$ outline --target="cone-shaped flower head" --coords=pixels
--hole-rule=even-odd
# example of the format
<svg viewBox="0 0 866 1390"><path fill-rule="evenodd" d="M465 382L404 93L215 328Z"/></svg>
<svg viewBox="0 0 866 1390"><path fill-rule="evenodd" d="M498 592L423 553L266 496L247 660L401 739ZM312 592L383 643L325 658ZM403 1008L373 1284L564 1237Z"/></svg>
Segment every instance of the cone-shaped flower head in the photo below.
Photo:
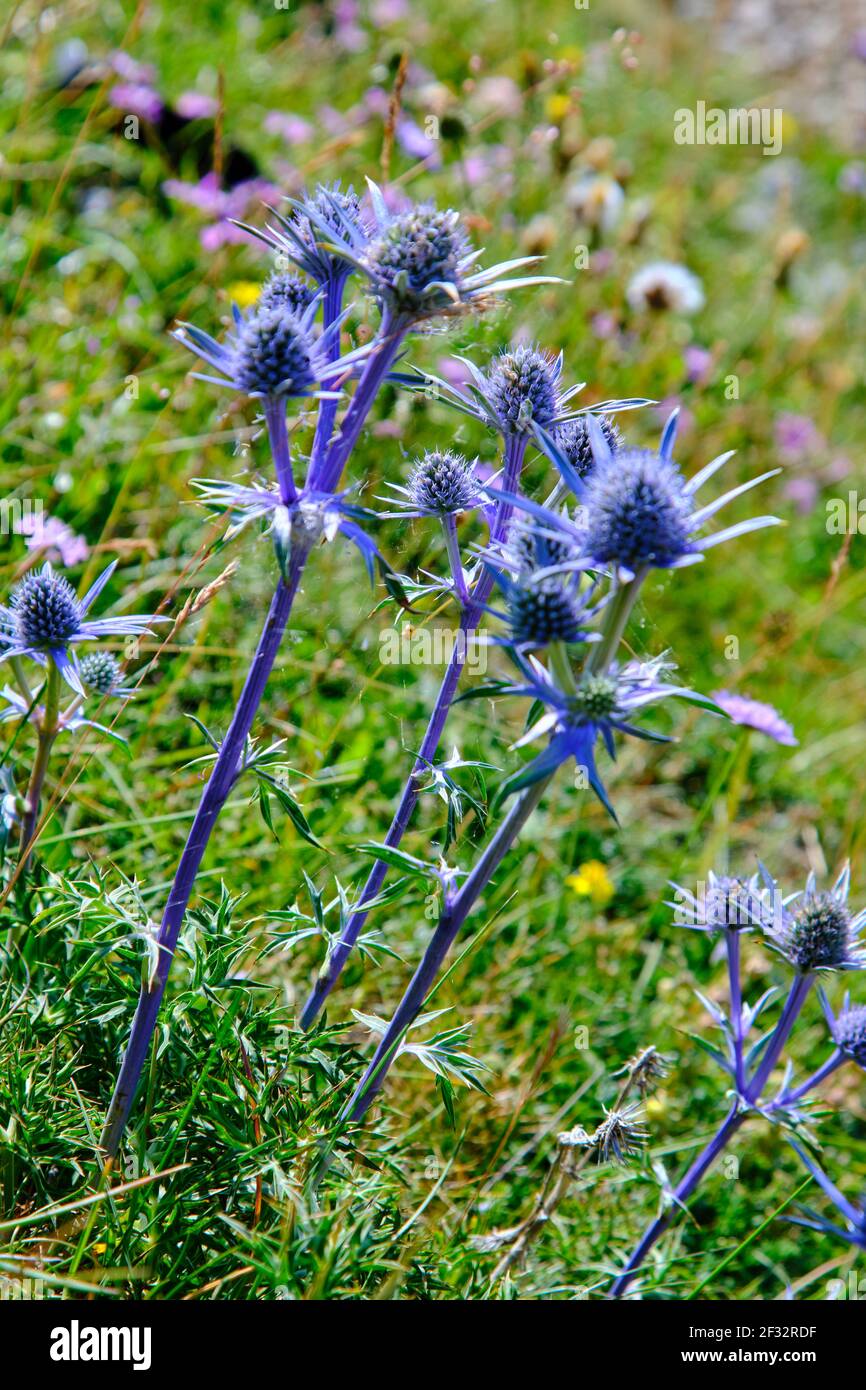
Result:
<svg viewBox="0 0 866 1390"><path fill-rule="evenodd" d="M367 242L368 234L358 197L351 187L345 190L336 184L331 186L319 185L313 194L304 198L286 200L289 210L287 217L269 206L273 221L261 229L239 222L235 224L293 263L321 287L330 282L343 282L352 271L354 258L361 254Z"/></svg>
<svg viewBox="0 0 866 1390"><path fill-rule="evenodd" d="M422 515L448 515L466 511L478 505L480 496L474 461L469 461L461 454L447 450L427 452L417 460L410 476L407 489L411 502Z"/></svg>
<svg viewBox="0 0 866 1390"><path fill-rule="evenodd" d="M701 485L733 455L729 453L715 459L687 481L671 458L678 419L675 411L664 427L659 451L627 448L613 452L596 418L585 417L595 463L582 492L586 511L586 553L595 565L612 567L625 580L646 569L679 567L700 561L704 551L731 537L778 523L778 518L766 516L751 518L707 537L700 536L704 523L725 504L778 472L774 469L736 487L703 508L696 507L695 494Z"/></svg>
<svg viewBox="0 0 866 1390"><path fill-rule="evenodd" d="M324 394L314 389L317 383L346 372L370 350L368 345L331 362L329 348L341 330L339 320L317 337L313 326L318 304L311 302L301 313L295 314L283 303L260 303L245 316L234 308L234 327L222 344L191 324L182 323L172 335L220 373L219 377L195 373L200 379L233 389L255 398L303 397Z"/></svg>
<svg viewBox="0 0 866 1390"><path fill-rule="evenodd" d="M515 586L510 593L508 611L511 639L517 646L537 648L559 641L570 643L582 640L585 621L585 609L577 595L555 579L525 587Z"/></svg>
<svg viewBox="0 0 866 1390"><path fill-rule="evenodd" d="M505 434L528 433L534 423L548 429L556 420L560 406L559 386L562 370L562 360L534 347L520 346L503 352L494 359L485 375L484 395L500 431Z"/></svg>
<svg viewBox="0 0 866 1390"><path fill-rule="evenodd" d="M862 1068L866 1069L866 1004L851 1005L847 997L838 1015L834 1017L828 1013L831 1035L840 1051Z"/></svg>
<svg viewBox="0 0 866 1390"><path fill-rule="evenodd" d="M677 891L677 901L668 904L676 909L676 924L708 932L749 930L753 927L762 927L771 920L771 911L762 895L760 878L756 874L746 881L730 875L718 875L710 870L706 883L700 884L697 895L677 884L670 885Z"/></svg>
<svg viewBox="0 0 866 1390"><path fill-rule="evenodd" d="M574 419L566 422L558 427L554 436L555 443L578 478L585 479L594 468L595 462L592 450L592 444L586 418L579 416ZM611 419L603 416L597 416L597 423L612 455L616 454L622 447L622 437L617 427Z"/></svg>
<svg viewBox="0 0 866 1390"><path fill-rule="evenodd" d="M85 694L74 649L75 644L111 635L140 635L149 633L149 623L166 620L148 615L139 615L89 620L86 615L114 571L115 563L110 564L80 600L68 580L54 571L49 562L39 570L28 573L13 589L7 607L0 606L0 662L16 656L31 658L43 666L51 657L69 686L80 694Z"/></svg>
<svg viewBox="0 0 866 1390"><path fill-rule="evenodd" d="M284 308L295 314L301 314L312 304L316 292L310 284L297 276L286 272L275 272L264 284L256 305L256 309Z"/></svg>
<svg viewBox="0 0 866 1390"><path fill-rule="evenodd" d="M79 664L79 673L81 681L85 688L97 694L105 696L117 692L121 682L121 666L117 659L108 652L93 652L82 657Z"/></svg>
<svg viewBox="0 0 866 1390"><path fill-rule="evenodd" d="M807 974L825 970L846 971L862 969L866 964L866 950L859 938L866 919L866 912L852 914L848 904L850 876L847 865L831 889L819 893L814 874L810 875L804 892L793 899L782 901L775 883L764 869L765 886L772 897L772 924L765 929L770 944L800 973Z"/></svg>

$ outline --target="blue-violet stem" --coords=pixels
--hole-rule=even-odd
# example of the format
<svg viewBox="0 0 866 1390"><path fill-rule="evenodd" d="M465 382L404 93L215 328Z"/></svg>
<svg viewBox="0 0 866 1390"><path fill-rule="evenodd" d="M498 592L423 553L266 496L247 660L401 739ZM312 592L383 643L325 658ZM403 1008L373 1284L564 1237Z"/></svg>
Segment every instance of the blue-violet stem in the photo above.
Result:
<svg viewBox="0 0 866 1390"><path fill-rule="evenodd" d="M237 708L213 766L178 865L158 936L159 958L155 973L142 989L129 1040L100 1141L106 1159L113 1159L117 1153L142 1073L179 933L201 861L218 817L236 780L246 739L250 731L287 625L310 550L296 545L290 556L286 577L280 579ZM339 439L339 474L361 430L369 409L399 347L392 331L383 350L372 355L365 364ZM360 395L363 406L355 408Z"/></svg>
<svg viewBox="0 0 866 1390"><path fill-rule="evenodd" d="M310 460L311 473L316 471L320 466L324 452L330 441L339 403L337 399L328 398L320 402ZM342 308L345 288L348 277L346 273L340 272L329 278L324 287L323 327L326 331L339 318ZM328 355L330 361L336 361L340 354L340 343L339 334L335 333L330 340Z"/></svg>
<svg viewBox="0 0 866 1390"><path fill-rule="evenodd" d="M634 1250L624 1270L617 1278L611 1288L611 1297L618 1297L623 1294L652 1247L667 1228L676 1212L687 1202L702 1179L722 1152L733 1135L746 1119L746 1113L739 1110L739 1104L735 1103L717 1132L688 1170L676 1189L669 1206L648 1228L641 1240Z"/></svg>
<svg viewBox="0 0 866 1390"><path fill-rule="evenodd" d="M341 1117L343 1121L357 1122L361 1120L381 1087L406 1032L420 1012L442 964L455 938L474 904L534 810L553 774L530 786L516 802L459 890L445 906L423 957L366 1071Z"/></svg>
<svg viewBox="0 0 866 1390"><path fill-rule="evenodd" d="M798 973L793 982L780 1018L768 1042L764 1053L751 1081L747 1084L746 1097L752 1105L759 1098L770 1075L779 1058L792 1029L814 982L814 975L810 973Z"/></svg>
<svg viewBox="0 0 866 1390"><path fill-rule="evenodd" d="M290 557L287 578L279 582L235 713L215 761L186 842L169 895L157 939L159 952L156 970L142 989L128 1044L99 1144L108 1159L116 1155L140 1080L181 927L201 861L217 819L235 783L245 744L283 637L308 553L297 548Z"/></svg>
<svg viewBox="0 0 866 1390"><path fill-rule="evenodd" d="M473 586L469 604L462 609L458 637L438 693L419 752L402 793L384 842L390 848L398 848L417 804L420 783L434 760L457 689L467 654L469 640L479 624L493 587L494 574L486 567ZM367 905L377 898L388 872L388 866L384 860L376 860L371 869L356 907L350 916L339 940L334 944L308 998L301 1016L301 1027L306 1030L311 1027L338 979L362 931L369 912ZM503 490L514 493L517 489L526 446L525 437L511 435L506 442ZM512 511L510 505L499 503L491 531L491 540L501 540L505 536Z"/></svg>

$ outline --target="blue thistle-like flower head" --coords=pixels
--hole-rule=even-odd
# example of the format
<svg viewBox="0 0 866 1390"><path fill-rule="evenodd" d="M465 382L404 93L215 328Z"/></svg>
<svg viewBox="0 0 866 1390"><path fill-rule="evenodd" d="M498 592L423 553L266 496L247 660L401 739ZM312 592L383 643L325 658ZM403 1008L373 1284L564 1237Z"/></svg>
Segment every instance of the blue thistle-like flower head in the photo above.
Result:
<svg viewBox="0 0 866 1390"><path fill-rule="evenodd" d="M300 319L284 305L276 304L258 308L239 325L234 348L233 378L239 389L252 396L308 395L317 381L314 367L315 341Z"/></svg>
<svg viewBox="0 0 866 1390"><path fill-rule="evenodd" d="M474 463L455 451L427 451L415 462L406 490L410 502L421 515L451 515L471 509L479 504L479 487Z"/></svg>
<svg viewBox="0 0 866 1390"><path fill-rule="evenodd" d="M233 389L255 398L303 397L330 393L314 389L316 382L325 382L350 370L372 349L370 344L330 361L330 348L339 337L342 318L337 320L317 337L313 331L318 302L313 301L297 315L282 303L257 305L245 316L233 307L234 327L222 344L192 324L182 323L171 335L222 375L195 373L202 380Z"/></svg>
<svg viewBox="0 0 866 1390"><path fill-rule="evenodd" d="M303 313L314 300L316 292L311 285L297 276L286 272L275 272L264 284L256 305L257 310L280 308L285 309L295 315Z"/></svg>
<svg viewBox="0 0 866 1390"><path fill-rule="evenodd" d="M67 644L77 634L80 623L80 606L74 590L68 580L54 572L47 563L42 570L29 573L17 584L10 595L9 606L14 619L11 629L14 641L21 647L45 651Z"/></svg>
<svg viewBox="0 0 866 1390"><path fill-rule="evenodd" d="M772 916L762 894L760 878L754 874L748 881L729 875L718 875L710 870L706 883L700 884L696 895L678 884L670 884L677 892L677 901L669 904L676 909L676 924L708 932L749 930L766 925Z"/></svg>
<svg viewBox="0 0 866 1390"><path fill-rule="evenodd" d="M510 524L503 557L512 569L521 577L532 576L537 572L564 565L576 558L577 548L573 540L564 534L549 530L520 515Z"/></svg>
<svg viewBox="0 0 866 1390"><path fill-rule="evenodd" d="M49 562L39 570L27 574L12 590L8 606L0 606L0 662L16 657L26 657L45 667L50 658L68 685L78 694L85 695L74 648L76 644L110 635L144 635L150 632L149 623L167 620L150 615L139 615L91 620L87 618L88 611L109 580L115 568L115 562L108 566L80 600L68 580L54 571Z"/></svg>
<svg viewBox="0 0 866 1390"><path fill-rule="evenodd" d="M548 429L557 419L561 404L559 390L562 367L562 357L555 357L535 347L520 346L500 353L492 362L484 377L483 395L500 431L507 435L530 432L534 423Z"/></svg>
<svg viewBox="0 0 866 1390"><path fill-rule="evenodd" d="M239 222L234 224L264 243L281 257L288 259L320 286L336 282L341 286L352 272L355 259L363 252L369 237L358 197L351 187L343 191L338 183L330 186L319 185L312 195L299 199L286 199L290 212L287 217L272 207L267 209L275 221L261 229Z"/></svg>
<svg viewBox="0 0 866 1390"><path fill-rule="evenodd" d="M834 1017L828 1012L828 1020L833 1040L840 1051L862 1068L866 1070L866 1004L851 1005L847 997L838 1015Z"/></svg>
<svg viewBox="0 0 866 1390"><path fill-rule="evenodd" d="M85 688L97 694L104 696L117 692L121 684L121 666L117 659L108 652L94 652L83 656L79 663L79 676Z"/></svg>
<svg viewBox="0 0 866 1390"><path fill-rule="evenodd" d="M471 252L471 246L460 222L459 214L452 210L440 211L430 204L416 206L394 217L370 243L365 254L364 262L376 294L396 315L425 316L432 312L452 312L460 306L463 287L463 271Z"/></svg>
<svg viewBox="0 0 866 1390"><path fill-rule="evenodd" d="M591 473L587 483L585 502L587 510L587 550L596 564L617 566L635 573L653 566L668 567L694 552L690 538L692 506L685 479L673 462L647 450L626 448Z"/></svg>
<svg viewBox="0 0 866 1390"><path fill-rule="evenodd" d="M847 865L831 889L818 892L814 874L810 874L803 893L783 900L774 879L763 869L765 890L771 904L767 910L773 921L764 928L769 944L801 974L810 974L822 971L847 971L863 969L866 964L866 950L859 938L866 920L866 912L852 913L848 904L850 873Z"/></svg>
<svg viewBox="0 0 866 1390"><path fill-rule="evenodd" d="M589 429L585 417L578 416L572 420L567 421L557 428L554 435L554 442L577 477L585 480L595 466ZM611 453L616 454L622 447L622 436L613 420L604 416L595 417L603 437Z"/></svg>
<svg viewBox="0 0 866 1390"><path fill-rule="evenodd" d="M684 477L672 459L677 419L674 411L664 428L658 453L647 449L618 448L615 453L600 422L592 413L583 416L594 462L587 476L580 477L550 433L537 429L538 443L557 465L564 480L582 503L585 532L582 542L587 563L594 567L609 567L624 583L653 567L677 568L700 561L705 551L731 538L778 523L777 517L763 516L747 519L708 536L701 534L705 523L729 502L779 472L774 469L733 488L714 501L700 508L694 500L699 487L731 458L731 452L714 459L689 480ZM514 505L538 512L537 505L515 498ZM636 402L621 402L622 408L632 408Z"/></svg>
<svg viewBox="0 0 866 1390"><path fill-rule="evenodd" d="M518 646L538 648L557 641L570 643L582 640L585 609L577 594L555 579L522 587L515 585L509 592L508 613L511 641Z"/></svg>

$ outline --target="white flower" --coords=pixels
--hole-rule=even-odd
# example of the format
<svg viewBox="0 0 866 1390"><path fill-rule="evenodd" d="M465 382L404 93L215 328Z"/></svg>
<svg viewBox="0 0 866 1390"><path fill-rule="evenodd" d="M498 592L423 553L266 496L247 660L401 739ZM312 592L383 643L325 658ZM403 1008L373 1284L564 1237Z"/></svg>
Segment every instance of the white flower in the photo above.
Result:
<svg viewBox="0 0 866 1390"><path fill-rule="evenodd" d="M620 185L611 177L595 173L582 175L566 190L566 202L581 223L591 228L598 228L604 231L610 231L619 223L625 203L625 195Z"/></svg>
<svg viewBox="0 0 866 1390"><path fill-rule="evenodd" d="M668 262L654 262L645 266L632 277L626 292L627 300L632 308L638 310L672 310L686 314L695 313L704 306L705 298L700 280L684 266Z"/></svg>

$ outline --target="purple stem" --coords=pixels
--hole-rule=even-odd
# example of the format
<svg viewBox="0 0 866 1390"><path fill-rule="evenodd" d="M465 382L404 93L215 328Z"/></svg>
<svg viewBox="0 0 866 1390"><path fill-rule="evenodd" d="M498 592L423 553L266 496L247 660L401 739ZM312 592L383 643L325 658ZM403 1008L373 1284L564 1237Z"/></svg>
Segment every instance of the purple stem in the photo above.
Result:
<svg viewBox="0 0 866 1390"><path fill-rule="evenodd" d="M846 1056L837 1048L820 1067L796 1088L784 1092L766 1107L766 1113L771 1113L779 1109L795 1104L810 1091L820 1084L843 1064Z"/></svg>
<svg viewBox="0 0 866 1390"><path fill-rule="evenodd" d="M301 579L308 552L297 548L290 558L287 578L279 582L235 713L215 761L185 845L165 909L157 940L159 949L157 968L148 983L142 988L127 1047L100 1141L107 1158L116 1155L139 1083L181 927L201 861L217 819L237 779L244 746L270 675Z"/></svg>
<svg viewBox="0 0 866 1390"><path fill-rule="evenodd" d="M437 696L419 752L402 793L384 842L391 849L399 846L416 806L420 784L436 754L458 686L468 648L468 640L479 624L492 590L495 576L485 568L474 584L469 603L461 612L459 635ZM376 860L370 871L357 906L349 918L339 941L335 943L307 1000L300 1020L303 1030L311 1027L339 977L367 919L370 904L378 896L388 872L388 865L382 860ZM526 448L525 436L511 436L506 440L503 490L513 493L517 488ZM512 508L506 504L498 504L491 529L491 540L501 540L505 535Z"/></svg>
<svg viewBox="0 0 866 1390"><path fill-rule="evenodd" d="M691 1166L675 1190L670 1206L651 1224L632 1254L624 1270L615 1281L611 1289L611 1297L618 1297L623 1294L652 1247L667 1228L679 1207L684 1206L700 1182L722 1152L733 1135L743 1123L746 1117L735 1104L712 1139Z"/></svg>
<svg viewBox="0 0 866 1390"><path fill-rule="evenodd" d="M442 963L470 910L537 805L552 774L528 788L516 802L459 890L445 907L423 957L366 1071L341 1117L343 1121L360 1121L378 1092L397 1053L401 1040L421 1009Z"/></svg>
<svg viewBox="0 0 866 1390"><path fill-rule="evenodd" d="M178 865L157 939L159 952L155 976L142 988L128 1043L100 1141L107 1159L116 1156L142 1073L179 933L201 861L218 817L237 778L241 757L289 618L310 550L296 546L290 554L286 578L279 581L237 708L213 766ZM335 485L381 383L399 347L400 334L383 322L383 332L387 334L385 346L367 360L334 450L340 465L332 464L329 452L322 458ZM286 483L285 458L274 459L282 492ZM271 412L280 448L281 440L275 412Z"/></svg>
<svg viewBox="0 0 866 1390"><path fill-rule="evenodd" d="M341 425L315 467L311 464L306 491L331 494L339 482L343 469L356 442L377 392L392 366L411 323L401 319L392 319L383 312L378 343L366 361L354 395Z"/></svg>
<svg viewBox="0 0 866 1390"><path fill-rule="evenodd" d="M716 1135L688 1171L676 1190L670 1207L652 1223L633 1252L624 1270L611 1287L611 1297L617 1297L622 1294L655 1243L668 1227L678 1205L684 1205L728 1141L748 1116L748 1110L741 1110L738 1098ZM763 1058L752 1080L743 1093L743 1099L751 1106L755 1105L782 1051L814 981L814 975L798 974L793 982L782 1013L770 1038ZM839 1065L840 1058L835 1054L811 1077L793 1092L771 1104L769 1111L798 1099ZM737 995L739 995L739 971L737 967ZM728 939L737 934L728 932Z"/></svg>
<svg viewBox="0 0 866 1390"><path fill-rule="evenodd" d="M289 506L297 501L297 492L294 481L291 462L286 420L286 403L284 397L268 397L265 402L264 412L277 482L282 503Z"/></svg>
<svg viewBox="0 0 866 1390"><path fill-rule="evenodd" d="M798 974L794 980L778 1023L770 1038L763 1056L746 1091L746 1097L751 1104L755 1103L760 1096L769 1077L780 1056L786 1042L814 982L814 974Z"/></svg>
<svg viewBox="0 0 866 1390"><path fill-rule="evenodd" d="M734 1035L735 1067L735 1080L738 1093L743 1095L745 1087L744 1045L742 994L740 980L740 939L738 930L729 930L725 932L731 1002L731 1017Z"/></svg>
<svg viewBox="0 0 866 1390"><path fill-rule="evenodd" d="M323 457L331 438L339 401L332 399L325 399L320 402L310 461L310 478L314 477L321 466ZM346 283L348 278L346 274L338 274L327 281L324 288L323 326L325 330L335 322L341 313ZM328 357L331 362L336 361L340 353L340 345L339 334L335 333L331 339L328 351Z"/></svg>

